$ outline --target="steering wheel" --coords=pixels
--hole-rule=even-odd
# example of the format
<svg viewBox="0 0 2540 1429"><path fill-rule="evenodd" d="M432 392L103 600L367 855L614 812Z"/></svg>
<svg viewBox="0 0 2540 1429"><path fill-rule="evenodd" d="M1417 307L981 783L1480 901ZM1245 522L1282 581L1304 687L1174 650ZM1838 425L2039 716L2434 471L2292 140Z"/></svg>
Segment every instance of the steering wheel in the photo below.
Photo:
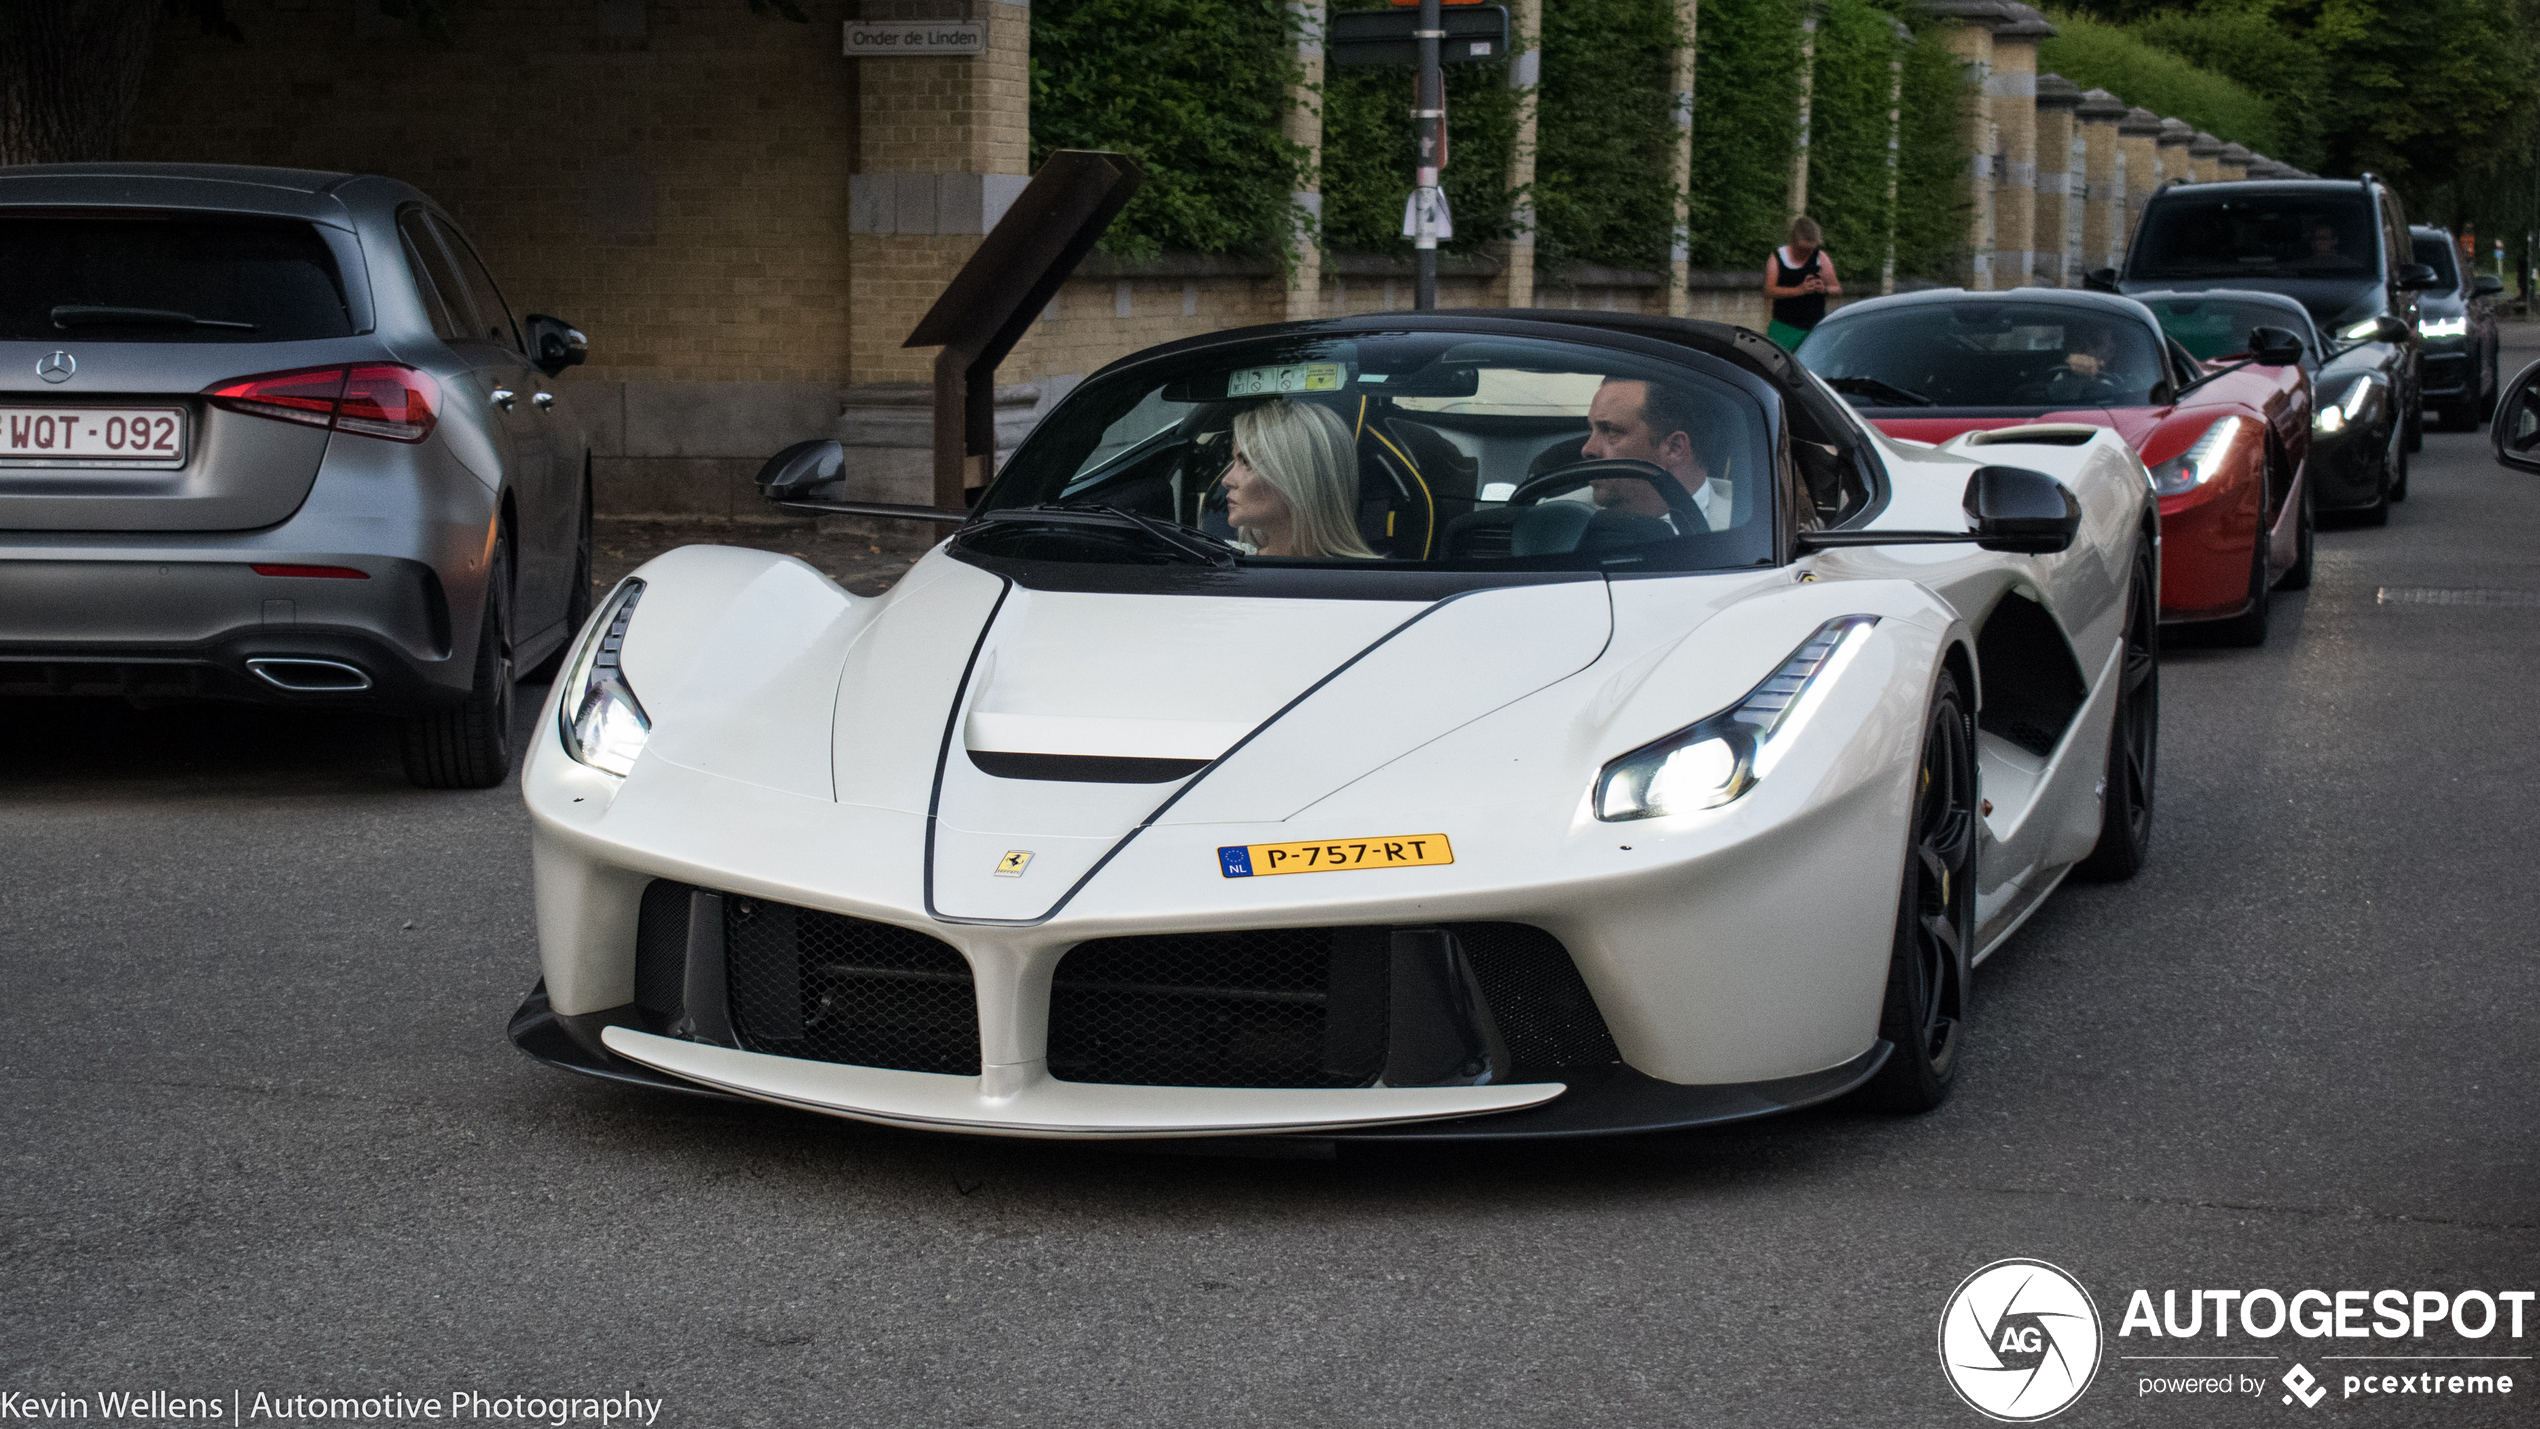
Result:
<svg viewBox="0 0 2540 1429"><path fill-rule="evenodd" d="M1599 478L1629 478L1643 480L1659 493L1682 531L1707 531L1710 525L1692 495L1673 473L1653 463L1634 459L1606 458L1578 462L1527 478L1508 496L1507 507L1514 508L1536 505L1547 496L1573 489Z"/></svg>

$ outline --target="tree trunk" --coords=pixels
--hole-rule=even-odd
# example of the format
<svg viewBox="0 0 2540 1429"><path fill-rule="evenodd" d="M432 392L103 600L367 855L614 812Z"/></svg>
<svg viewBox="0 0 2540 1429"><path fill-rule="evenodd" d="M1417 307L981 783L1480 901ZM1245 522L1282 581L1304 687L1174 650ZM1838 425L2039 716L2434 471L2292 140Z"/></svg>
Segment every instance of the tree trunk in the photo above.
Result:
<svg viewBox="0 0 2540 1429"><path fill-rule="evenodd" d="M0 165L105 160L117 155L142 83L155 31L163 13L160 0L0 0Z"/></svg>

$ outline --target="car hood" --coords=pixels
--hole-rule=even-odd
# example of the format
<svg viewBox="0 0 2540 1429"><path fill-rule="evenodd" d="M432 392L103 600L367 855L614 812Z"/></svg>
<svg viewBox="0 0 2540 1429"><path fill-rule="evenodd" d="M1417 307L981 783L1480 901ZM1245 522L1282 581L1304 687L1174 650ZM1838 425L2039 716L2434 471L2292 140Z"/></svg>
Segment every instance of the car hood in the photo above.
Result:
<svg viewBox="0 0 2540 1429"><path fill-rule="evenodd" d="M2301 302L2320 326L2333 332L2336 327L2384 311L2387 306L2379 280L2371 276L2326 278L2234 276L2203 279L2175 278L2128 280L2119 285L2120 292L2129 295L2162 291L2189 292L2229 289L2277 293Z"/></svg>
<svg viewBox="0 0 2540 1429"><path fill-rule="evenodd" d="M1030 588L941 557L905 583L845 654L833 724L834 790L838 801L929 814L929 910L943 917L1028 921L1046 916L1129 835L1174 805L1174 819L1263 824L1262 842L1280 839L1279 821L1412 750L1595 661L1611 634L1610 603L1601 579L1483 589L1435 600L1282 598L1101 593Z"/></svg>
<svg viewBox="0 0 2540 1429"><path fill-rule="evenodd" d="M1936 445L1968 432L2042 423L2083 423L2112 428L2136 451L2172 411L2172 407L2123 407L2119 408L2093 408L2014 415L1911 416L1902 411L1874 411L1861 414L1887 435Z"/></svg>

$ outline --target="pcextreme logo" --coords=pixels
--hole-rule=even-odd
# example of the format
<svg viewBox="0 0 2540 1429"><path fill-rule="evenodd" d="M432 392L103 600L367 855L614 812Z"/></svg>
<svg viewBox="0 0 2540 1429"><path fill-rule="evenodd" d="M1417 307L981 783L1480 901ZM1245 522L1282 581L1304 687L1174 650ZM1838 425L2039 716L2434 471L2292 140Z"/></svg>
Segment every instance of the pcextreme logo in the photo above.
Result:
<svg viewBox="0 0 2540 1429"><path fill-rule="evenodd" d="M2060 1268L2037 1259L2013 1258L1987 1264L1963 1281L1945 1305L1939 1331L1939 1358L1952 1387L1969 1406L1992 1419L2018 1423L2041 1421L2062 1412L2085 1393L2101 1361L2101 1324L2093 1301L2078 1281Z"/></svg>

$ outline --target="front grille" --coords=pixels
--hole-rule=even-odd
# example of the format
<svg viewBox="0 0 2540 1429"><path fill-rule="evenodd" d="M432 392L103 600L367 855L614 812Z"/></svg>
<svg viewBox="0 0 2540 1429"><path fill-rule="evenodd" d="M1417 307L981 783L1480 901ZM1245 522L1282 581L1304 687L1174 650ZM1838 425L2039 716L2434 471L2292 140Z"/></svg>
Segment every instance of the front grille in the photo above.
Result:
<svg viewBox="0 0 2540 1429"><path fill-rule="evenodd" d="M684 1011L686 965L692 885L658 878L646 886L639 905L633 1000L652 1031L665 1033Z"/></svg>
<svg viewBox="0 0 2540 1429"><path fill-rule="evenodd" d="M1048 1056L1052 1076L1060 1080L1137 1085L1304 1088L1368 1086L1381 1070L1385 1048L1390 927L1359 927L1182 934L1097 940L1077 946L1061 960L1052 987ZM1448 924L1463 946L1520 1075L1562 1067L1605 1064L1619 1060L1607 1029L1565 948L1549 934L1523 924Z"/></svg>
<svg viewBox="0 0 2540 1429"><path fill-rule="evenodd" d="M977 1075L982 1067L975 990L970 966L954 948L932 937L901 927L768 901L727 896L725 930L729 1007L736 1040L743 1050L884 1069Z"/></svg>

